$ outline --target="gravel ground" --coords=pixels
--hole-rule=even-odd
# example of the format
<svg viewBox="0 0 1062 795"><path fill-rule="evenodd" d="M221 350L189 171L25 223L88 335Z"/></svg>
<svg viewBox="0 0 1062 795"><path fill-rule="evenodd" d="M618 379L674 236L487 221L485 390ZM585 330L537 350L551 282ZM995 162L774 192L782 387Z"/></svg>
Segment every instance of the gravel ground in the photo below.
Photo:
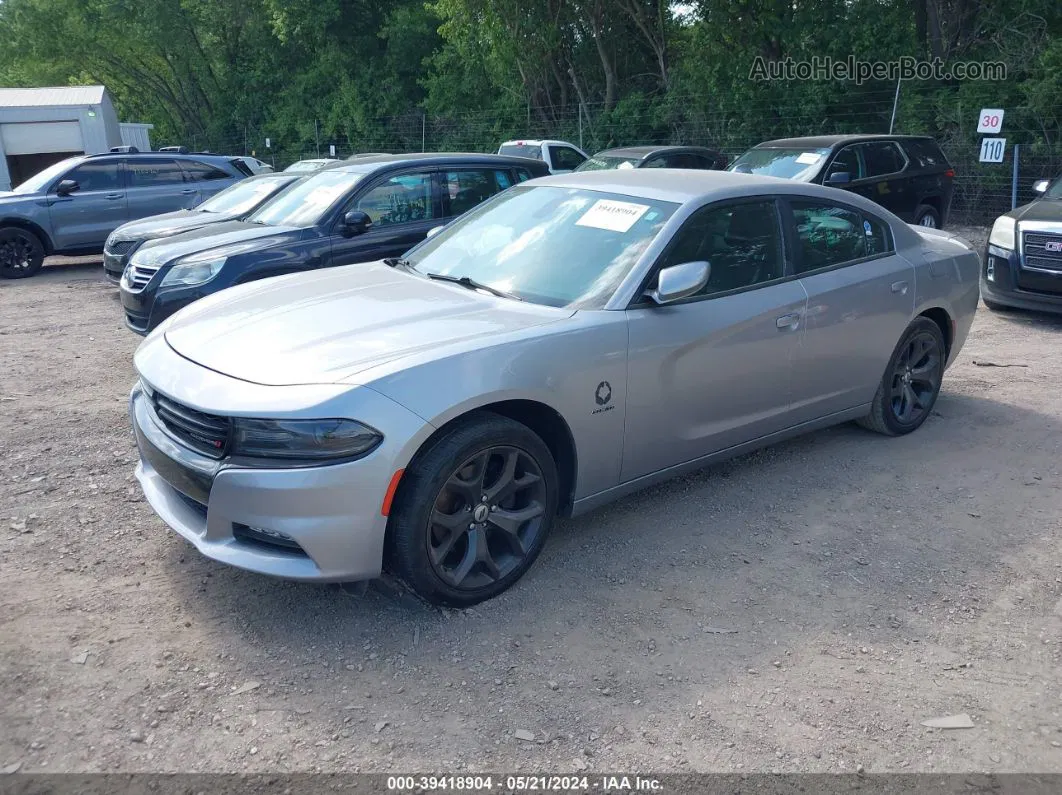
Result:
<svg viewBox="0 0 1062 795"><path fill-rule="evenodd" d="M465 612L431 610L383 586L359 595L339 587L291 584L240 572L205 560L153 516L132 478L135 456L125 408L137 338L122 327L115 289L103 281L98 265L66 264L26 281L0 283L0 770L70 772L121 771L764 771L1062 771L1062 553L1060 549L1062 320L982 310L929 422L913 436L889 440L846 425L795 440L650 490L578 520L561 523L536 565L520 585L496 600ZM927 718L969 714L973 728L945 730L920 725Z"/></svg>

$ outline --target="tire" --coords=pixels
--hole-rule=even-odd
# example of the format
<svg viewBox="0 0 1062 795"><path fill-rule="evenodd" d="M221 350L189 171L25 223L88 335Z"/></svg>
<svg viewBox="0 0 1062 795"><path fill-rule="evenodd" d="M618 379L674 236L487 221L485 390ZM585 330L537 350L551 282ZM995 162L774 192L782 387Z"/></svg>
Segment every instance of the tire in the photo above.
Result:
<svg viewBox="0 0 1062 795"><path fill-rule="evenodd" d="M904 435L918 429L929 416L938 397L946 361L946 349L943 336L937 324L925 317L919 317L910 324L893 352L873 400L871 410L867 416L857 421L862 427L890 436Z"/></svg>
<svg viewBox="0 0 1062 795"><path fill-rule="evenodd" d="M543 547L556 515L558 500L558 478L555 462L546 444L525 425L489 412L475 412L455 425L419 452L402 477L387 528L387 568L407 583L422 598L435 605L467 607L496 596L512 586L528 570Z"/></svg>
<svg viewBox="0 0 1062 795"><path fill-rule="evenodd" d="M918 206L915 212L915 225L924 226L928 228L941 229L942 226L939 212L931 205L924 204Z"/></svg>
<svg viewBox="0 0 1062 795"><path fill-rule="evenodd" d="M0 231L0 278L12 279L27 278L36 274L42 267L45 254L45 249L41 240L33 233L20 227L2 227Z"/></svg>

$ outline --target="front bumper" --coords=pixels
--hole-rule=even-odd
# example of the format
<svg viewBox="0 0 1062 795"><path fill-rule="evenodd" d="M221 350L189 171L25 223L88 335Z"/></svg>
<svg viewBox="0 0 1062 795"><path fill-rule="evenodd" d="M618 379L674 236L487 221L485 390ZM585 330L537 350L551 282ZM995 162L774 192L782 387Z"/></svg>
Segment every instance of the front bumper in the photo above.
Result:
<svg viewBox="0 0 1062 795"><path fill-rule="evenodd" d="M120 294L126 326L137 334L146 335L177 311L192 303L204 294L201 290L194 288L174 289L159 289L155 279L139 292L132 292L122 284Z"/></svg>
<svg viewBox="0 0 1062 795"><path fill-rule="evenodd" d="M393 445L357 461L329 466L291 469L254 468L233 465L206 457L180 444L165 430L145 392L137 385L130 395L129 408L141 459L135 473L148 502L166 524L211 559L246 570L284 578L311 581L356 581L380 575L387 519L380 513L384 495L396 468Z"/></svg>
<svg viewBox="0 0 1062 795"><path fill-rule="evenodd" d="M1029 310L1062 313L1062 273L1056 275L1039 272L1031 273L1022 269L1020 257L1017 252L988 245L982 260L980 279L980 292L984 299L1005 306Z"/></svg>

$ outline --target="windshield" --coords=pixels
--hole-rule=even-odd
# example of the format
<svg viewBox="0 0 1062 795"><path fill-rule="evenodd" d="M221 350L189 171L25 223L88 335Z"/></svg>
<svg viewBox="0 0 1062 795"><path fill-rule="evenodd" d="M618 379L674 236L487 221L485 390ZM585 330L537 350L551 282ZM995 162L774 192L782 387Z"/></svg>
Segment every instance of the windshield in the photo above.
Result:
<svg viewBox="0 0 1062 795"><path fill-rule="evenodd" d="M276 226L307 227L318 223L333 204L358 183L364 175L344 170L330 170L313 175L267 202L247 219L251 222Z"/></svg>
<svg viewBox="0 0 1062 795"><path fill-rule="evenodd" d="M475 209L409 252L406 257L417 272L466 278L527 301L558 307L603 307L679 205L630 196L570 188L525 186L511 188Z"/></svg>
<svg viewBox="0 0 1062 795"><path fill-rule="evenodd" d="M297 161L284 170L287 172L306 172L319 170L330 161L314 160Z"/></svg>
<svg viewBox="0 0 1062 795"><path fill-rule="evenodd" d="M242 181L206 200L197 207L197 211L227 215L237 216L251 211L286 185L290 184L290 180L279 178L264 178Z"/></svg>
<svg viewBox="0 0 1062 795"><path fill-rule="evenodd" d="M73 166L80 158L68 158L47 168L12 189L15 194L26 194L40 192L55 179Z"/></svg>
<svg viewBox="0 0 1062 795"><path fill-rule="evenodd" d="M1062 176L1054 180L1043 195L1044 197L1056 199L1062 198Z"/></svg>
<svg viewBox="0 0 1062 795"><path fill-rule="evenodd" d="M578 172L602 170L636 168L641 161L642 158L599 155L593 155L574 170Z"/></svg>
<svg viewBox="0 0 1062 795"><path fill-rule="evenodd" d="M538 145L533 145L522 144L518 145L502 145L499 149L498 154L512 156L522 157L542 160L542 148Z"/></svg>
<svg viewBox="0 0 1062 795"><path fill-rule="evenodd" d="M731 165L727 170L745 173L750 173L808 182L814 176L830 151L829 148L807 149L757 148L746 152Z"/></svg>

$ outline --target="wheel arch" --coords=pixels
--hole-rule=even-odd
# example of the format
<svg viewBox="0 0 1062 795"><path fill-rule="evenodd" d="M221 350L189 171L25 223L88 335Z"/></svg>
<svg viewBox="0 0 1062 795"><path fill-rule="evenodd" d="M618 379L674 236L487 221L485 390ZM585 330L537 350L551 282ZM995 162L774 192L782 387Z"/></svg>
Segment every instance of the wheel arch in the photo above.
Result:
<svg viewBox="0 0 1062 795"><path fill-rule="evenodd" d="M54 247L50 238L43 228L34 222L24 218L18 217L5 217L0 220L0 228L9 227L21 228L34 234L41 242L47 255L54 253Z"/></svg>
<svg viewBox="0 0 1062 795"><path fill-rule="evenodd" d="M415 450L406 465L407 469L415 464L418 458L431 444L455 425L466 420L475 413L488 412L509 418L527 427L540 437L552 454L559 478L558 515L569 516L573 508L577 477L577 451L573 434L569 425L555 408L539 400L519 398L508 398L480 404L470 407L451 417L437 427Z"/></svg>
<svg viewBox="0 0 1062 795"><path fill-rule="evenodd" d="M940 330L944 339L945 345L945 361L950 361L952 351L956 333L954 318L943 307L935 306L923 310L917 317L924 317L934 322Z"/></svg>

